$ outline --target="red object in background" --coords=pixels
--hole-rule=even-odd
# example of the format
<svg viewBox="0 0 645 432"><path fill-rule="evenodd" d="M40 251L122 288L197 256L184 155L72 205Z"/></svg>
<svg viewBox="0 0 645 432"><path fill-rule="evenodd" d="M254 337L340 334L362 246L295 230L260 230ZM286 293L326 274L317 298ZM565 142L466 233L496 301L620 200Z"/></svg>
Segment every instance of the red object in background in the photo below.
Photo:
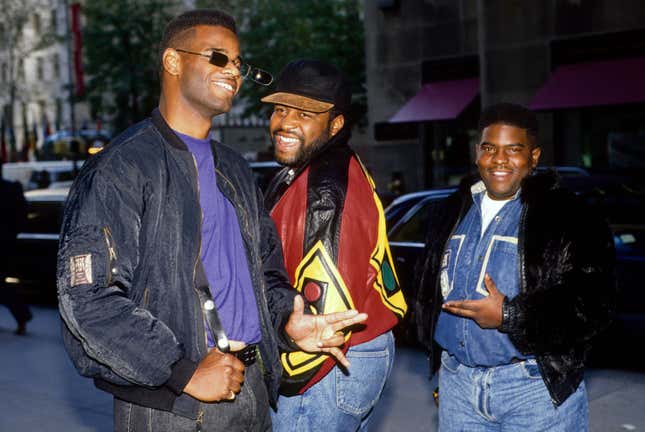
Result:
<svg viewBox="0 0 645 432"><path fill-rule="evenodd" d="M84 82L84 78L82 56L82 44L81 21L81 6L78 2L71 5L71 30L74 42L73 51L73 60L75 75L75 93L77 97L83 96L85 91Z"/></svg>

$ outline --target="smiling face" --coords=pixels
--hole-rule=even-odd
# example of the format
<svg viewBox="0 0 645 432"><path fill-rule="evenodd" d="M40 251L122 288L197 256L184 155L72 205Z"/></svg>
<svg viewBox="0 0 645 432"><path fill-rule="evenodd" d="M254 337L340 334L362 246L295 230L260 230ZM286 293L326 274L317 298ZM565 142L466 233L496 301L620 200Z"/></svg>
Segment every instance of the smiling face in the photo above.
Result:
<svg viewBox="0 0 645 432"><path fill-rule="evenodd" d="M541 151L539 147L532 146L532 141L524 129L505 124L495 123L485 128L482 132L482 136L477 149L477 164L479 172L486 187L488 196L495 200L506 200L512 198L521 186L521 181L530 174L537 165Z"/></svg>
<svg viewBox="0 0 645 432"><path fill-rule="evenodd" d="M270 121L270 133L275 147L274 154L275 158L280 164L292 167L298 167L307 163L314 152L323 145L341 129L344 123L344 118L341 114L330 120L330 112L314 113L282 105L275 105Z"/></svg>
<svg viewBox="0 0 645 432"><path fill-rule="evenodd" d="M181 70L178 76L179 91L181 101L205 116L211 117L229 111L232 105L233 99L239 90L242 81L239 71L235 65L239 60L240 54L239 41L236 35L230 30L220 26L213 26L201 25L194 27L194 34L187 42L186 46L177 47L185 50L191 51L209 56L212 51L217 51L226 55L231 60L225 67L220 67L210 64L207 57L180 52Z"/></svg>

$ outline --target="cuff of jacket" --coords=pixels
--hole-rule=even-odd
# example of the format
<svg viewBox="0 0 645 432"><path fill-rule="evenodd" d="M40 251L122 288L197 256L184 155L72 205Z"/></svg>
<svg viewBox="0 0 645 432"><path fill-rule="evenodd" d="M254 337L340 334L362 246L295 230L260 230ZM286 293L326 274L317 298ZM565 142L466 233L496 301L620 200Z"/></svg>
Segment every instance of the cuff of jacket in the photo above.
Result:
<svg viewBox="0 0 645 432"><path fill-rule="evenodd" d="M499 328L499 331L505 333L510 333L514 327L514 321L516 317L516 308L514 304L510 301L508 297L505 297L503 301L502 308L502 322Z"/></svg>
<svg viewBox="0 0 645 432"><path fill-rule="evenodd" d="M279 350L283 352L287 352L300 351L301 349L291 338L287 333L285 329L287 323L290 315L287 315L278 326L278 340Z"/></svg>
<svg viewBox="0 0 645 432"><path fill-rule="evenodd" d="M173 365L170 379L165 384L170 390L178 396L182 394L184 389L197 369L198 364L186 358L182 358Z"/></svg>

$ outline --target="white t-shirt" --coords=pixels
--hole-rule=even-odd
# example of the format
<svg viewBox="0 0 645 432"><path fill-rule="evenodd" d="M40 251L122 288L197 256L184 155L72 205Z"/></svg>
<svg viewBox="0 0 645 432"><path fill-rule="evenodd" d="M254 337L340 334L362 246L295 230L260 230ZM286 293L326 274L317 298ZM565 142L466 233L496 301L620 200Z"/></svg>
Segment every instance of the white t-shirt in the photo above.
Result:
<svg viewBox="0 0 645 432"><path fill-rule="evenodd" d="M481 204L482 222L482 227L481 231L480 236L482 236L492 220L498 213L505 204L512 199L504 200L492 200L485 191Z"/></svg>

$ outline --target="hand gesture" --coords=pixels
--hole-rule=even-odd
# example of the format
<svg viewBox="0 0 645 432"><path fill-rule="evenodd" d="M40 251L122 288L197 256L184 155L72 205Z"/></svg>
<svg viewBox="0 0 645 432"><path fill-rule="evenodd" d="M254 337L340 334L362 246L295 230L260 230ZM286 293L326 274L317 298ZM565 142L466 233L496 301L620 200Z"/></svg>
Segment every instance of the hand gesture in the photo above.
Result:
<svg viewBox="0 0 645 432"><path fill-rule="evenodd" d="M200 362L197 369L184 389L184 392L197 399L203 402L216 402L224 400L233 400L236 394L240 392L242 384L244 380L244 364L234 356L230 354L225 354L216 349L212 349Z"/></svg>
<svg viewBox="0 0 645 432"><path fill-rule="evenodd" d="M485 299L471 300L448 301L442 305L443 310L456 315L472 319L482 328L486 329L491 328L499 328L502 323L502 306L505 296L498 291L494 282L487 273L484 278L484 284L489 294Z"/></svg>
<svg viewBox="0 0 645 432"><path fill-rule="evenodd" d="M292 340L305 352L325 352L331 354L345 367L349 367L349 363L343 353L338 347L344 343L344 336L341 330L345 328L362 322L367 319L367 314L359 313L355 310L320 315L304 314L304 302L301 296L295 296L293 310L285 327L285 331Z"/></svg>

